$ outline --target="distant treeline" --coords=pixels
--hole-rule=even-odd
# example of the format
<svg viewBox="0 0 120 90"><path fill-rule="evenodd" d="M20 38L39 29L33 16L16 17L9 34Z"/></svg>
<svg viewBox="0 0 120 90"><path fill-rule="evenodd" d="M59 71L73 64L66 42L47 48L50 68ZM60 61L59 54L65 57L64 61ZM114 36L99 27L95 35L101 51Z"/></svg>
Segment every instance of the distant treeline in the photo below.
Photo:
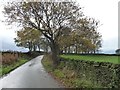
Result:
<svg viewBox="0 0 120 90"><path fill-rule="evenodd" d="M24 52L18 51L8 50L6 51L0 51L2 53L26 53Z"/></svg>
<svg viewBox="0 0 120 90"><path fill-rule="evenodd" d="M70 53L61 53L64 54L69 55L67 54L72 55L98 55L111 56L120 56L119 54L110 54L98 53L92 53L86 54L82 54Z"/></svg>

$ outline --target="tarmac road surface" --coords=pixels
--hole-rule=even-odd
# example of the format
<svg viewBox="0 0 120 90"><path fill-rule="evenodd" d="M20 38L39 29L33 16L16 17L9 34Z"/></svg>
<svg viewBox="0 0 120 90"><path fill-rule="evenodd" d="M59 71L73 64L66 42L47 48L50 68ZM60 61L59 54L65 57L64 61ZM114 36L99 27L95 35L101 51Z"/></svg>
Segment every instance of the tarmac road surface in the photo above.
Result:
<svg viewBox="0 0 120 90"><path fill-rule="evenodd" d="M0 79L0 84L2 88L58 88L62 87L59 83L50 76L44 69L41 63L41 58L42 60L43 56L42 54L41 56L39 56L35 58L21 66L16 69L10 73L6 76Z"/></svg>

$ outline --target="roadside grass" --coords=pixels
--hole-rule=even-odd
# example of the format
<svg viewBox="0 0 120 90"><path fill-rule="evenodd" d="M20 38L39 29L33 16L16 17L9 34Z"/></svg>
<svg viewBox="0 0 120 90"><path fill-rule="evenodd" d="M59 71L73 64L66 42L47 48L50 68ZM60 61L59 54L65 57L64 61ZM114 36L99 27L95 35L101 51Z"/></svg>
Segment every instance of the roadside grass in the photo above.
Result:
<svg viewBox="0 0 120 90"><path fill-rule="evenodd" d="M20 59L15 62L9 65L0 65L0 77L1 77L9 73L18 67L22 65L28 61L27 59Z"/></svg>
<svg viewBox="0 0 120 90"><path fill-rule="evenodd" d="M42 52L28 52L24 53L18 52L19 53L11 51L5 51L7 52L2 52L0 55L1 55L0 62L0 77L1 77L9 73L18 67L24 64L30 60L36 57L37 56L42 54Z"/></svg>
<svg viewBox="0 0 120 90"><path fill-rule="evenodd" d="M53 68L52 63L53 63L51 59L51 56L48 54L44 55L44 56L42 60L42 63L45 68L47 71L48 72L52 72L53 70Z"/></svg>
<svg viewBox="0 0 120 90"><path fill-rule="evenodd" d="M78 78L77 74L74 70L70 70L66 67L68 66L63 66L66 65L62 62L60 62L60 64L56 67L58 68L54 68L53 65L52 61L50 57L50 55L44 55L43 60L42 58L42 63L46 71L51 75L65 87L68 88L101 88L101 86L97 84L95 85L92 84L94 83L88 80L84 80L86 79L81 80L81 78Z"/></svg>
<svg viewBox="0 0 120 90"><path fill-rule="evenodd" d="M116 64L120 64L120 60L119 62L120 56L113 56L99 55L61 55L62 58L71 59L80 60L84 60L98 62L108 62Z"/></svg>

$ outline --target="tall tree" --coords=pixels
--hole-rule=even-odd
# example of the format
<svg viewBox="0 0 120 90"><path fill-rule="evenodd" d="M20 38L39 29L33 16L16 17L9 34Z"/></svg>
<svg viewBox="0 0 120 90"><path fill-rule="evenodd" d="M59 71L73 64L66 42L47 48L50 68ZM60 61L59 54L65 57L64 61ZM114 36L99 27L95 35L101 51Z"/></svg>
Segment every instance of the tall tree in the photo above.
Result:
<svg viewBox="0 0 120 90"><path fill-rule="evenodd" d="M99 27L99 22L92 18L83 18L77 21L78 25L77 26L76 24L74 29L76 30L70 30L68 27L65 33L64 31L64 34L60 37L59 41L61 49L64 50L65 53L70 53L72 51L73 53L73 50L70 50L74 48L74 51L76 54L81 52L84 53L82 52L87 53L94 53L99 50L99 49L101 46L101 35L97 31L98 25Z"/></svg>
<svg viewBox="0 0 120 90"><path fill-rule="evenodd" d="M78 40L79 43L80 41L85 51L86 52L90 53L88 52L94 52L94 53L100 49L98 48L101 48L102 41L101 37L102 37L98 31L97 30L99 26L99 21L94 20L96 19L90 18L85 18L81 19L77 21L79 25L78 26L77 28L79 29L76 31L76 33L81 39Z"/></svg>
<svg viewBox="0 0 120 90"><path fill-rule="evenodd" d="M29 49L29 51L36 51L37 47L40 48L41 38L41 34L38 30L32 29L28 27L25 27L21 30L17 31L17 37L15 38L15 42L17 46L24 47Z"/></svg>
<svg viewBox="0 0 120 90"><path fill-rule="evenodd" d="M49 41L50 46L52 53L52 57L54 62L54 66L56 66L58 63L59 47L58 43L58 39L61 35L61 33L64 29L65 26L72 28L72 26L75 26L75 22L78 18L79 20L83 14L81 11L81 9L76 3L72 2L20 2L18 3L14 2L9 4L4 8L6 16L8 17L7 21L11 23L13 22L17 22L21 24L24 26L30 27L39 30ZM75 30L73 29L72 29L70 30Z"/></svg>

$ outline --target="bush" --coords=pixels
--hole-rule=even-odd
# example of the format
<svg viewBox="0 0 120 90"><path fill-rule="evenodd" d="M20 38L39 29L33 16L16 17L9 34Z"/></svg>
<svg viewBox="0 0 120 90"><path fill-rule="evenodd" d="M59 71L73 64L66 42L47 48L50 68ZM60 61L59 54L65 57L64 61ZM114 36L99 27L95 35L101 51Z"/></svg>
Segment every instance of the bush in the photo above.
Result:
<svg viewBox="0 0 120 90"><path fill-rule="evenodd" d="M77 87L86 88L90 88L95 87L93 84L90 80L82 80L78 78L74 80L74 84L77 89ZM96 88L98 87L97 85Z"/></svg>
<svg viewBox="0 0 120 90"><path fill-rule="evenodd" d="M61 71L57 69L54 70L54 75L58 77L59 78L64 78L64 73Z"/></svg>
<svg viewBox="0 0 120 90"><path fill-rule="evenodd" d="M53 63L51 59L51 55L48 54L44 55L44 56L42 60L42 63L48 72L54 71L53 70L53 64L52 66Z"/></svg>
<svg viewBox="0 0 120 90"><path fill-rule="evenodd" d="M77 78L81 78L82 81L86 82L88 81L93 83L93 86L97 85L100 86L110 88L120 88L120 64L116 64L105 62L98 62L90 61L78 60L74 60L64 59L64 61L62 57L62 62L64 62L64 66L66 66L68 70L74 70L77 74ZM81 83L81 81L79 82L78 80L78 83Z"/></svg>

